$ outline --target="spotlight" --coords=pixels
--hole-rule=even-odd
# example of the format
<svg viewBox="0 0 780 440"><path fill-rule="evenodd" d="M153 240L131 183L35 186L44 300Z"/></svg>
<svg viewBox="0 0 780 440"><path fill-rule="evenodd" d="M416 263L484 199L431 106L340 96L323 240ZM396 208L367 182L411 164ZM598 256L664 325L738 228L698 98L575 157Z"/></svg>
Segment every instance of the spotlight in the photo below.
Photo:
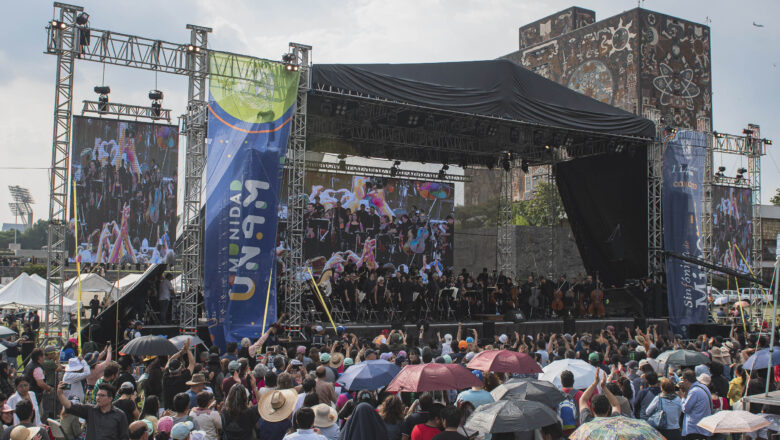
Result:
<svg viewBox="0 0 780 440"><path fill-rule="evenodd" d="M89 19L89 14L85 12L81 12L76 18L76 24L82 26L84 26L88 23Z"/></svg>
<svg viewBox="0 0 780 440"><path fill-rule="evenodd" d="M152 115L157 118L161 117L161 112L162 108L161 101L164 95L160 90L151 90L148 95L149 99L152 101L151 106L152 111Z"/></svg>
<svg viewBox="0 0 780 440"><path fill-rule="evenodd" d="M347 111L347 107L346 103L340 103L336 105L335 110L335 115L340 116L345 116Z"/></svg>
<svg viewBox="0 0 780 440"><path fill-rule="evenodd" d="M151 90L148 95L149 99L154 101L157 100L162 100L164 96L163 92L159 90Z"/></svg>
<svg viewBox="0 0 780 440"><path fill-rule="evenodd" d="M57 28L61 29L65 29L67 26L65 22L61 22L57 20L52 20L50 23L52 27L52 28L56 29Z"/></svg>
<svg viewBox="0 0 780 440"><path fill-rule="evenodd" d="M95 93L99 94L98 99L98 108L99 112L105 112L108 110L108 106L109 100L108 96L110 93L110 86L95 86L94 89Z"/></svg>
<svg viewBox="0 0 780 440"><path fill-rule="evenodd" d="M199 53L201 50L201 48L197 46L191 44L187 46L187 52L190 53Z"/></svg>
<svg viewBox="0 0 780 440"><path fill-rule="evenodd" d="M487 135L490 136L495 136L498 132L498 128L496 125L492 124L488 127L487 131Z"/></svg>
<svg viewBox="0 0 780 440"><path fill-rule="evenodd" d="M412 113L408 115L408 120L407 122L409 126L415 126L418 124L419 120L419 115Z"/></svg>
<svg viewBox="0 0 780 440"><path fill-rule="evenodd" d="M545 149L548 150L552 149L551 148L549 145L545 145Z"/></svg>
<svg viewBox="0 0 780 440"><path fill-rule="evenodd" d="M737 173L739 174L743 174L747 172L747 169L743 167L739 168L738 167Z"/></svg>
<svg viewBox="0 0 780 440"><path fill-rule="evenodd" d="M288 71L297 71L299 67L298 66L296 62L295 57L292 53L286 53L282 55L282 62L285 63L285 69Z"/></svg>
<svg viewBox="0 0 780 440"><path fill-rule="evenodd" d="M529 171L529 165L527 161L528 160L523 159L521 162L521 170L525 173L527 174Z"/></svg>
<svg viewBox="0 0 780 440"><path fill-rule="evenodd" d="M726 166L719 166L718 168L718 172L715 173L715 176L718 177L725 177Z"/></svg>
<svg viewBox="0 0 780 440"><path fill-rule="evenodd" d="M445 172L442 168L442 170L439 170L438 175L438 179L441 180L445 180L446 176Z"/></svg>
<svg viewBox="0 0 780 440"><path fill-rule="evenodd" d="M441 169L439 170L438 175L440 180L444 180L446 176L446 172L449 168L448 164L444 163L446 164L443 164Z"/></svg>
<svg viewBox="0 0 780 440"><path fill-rule="evenodd" d="M772 140L770 139L765 139L767 138L763 139L763 143L766 145L772 145Z"/></svg>
<svg viewBox="0 0 780 440"><path fill-rule="evenodd" d="M720 139L725 138L726 135L722 133L720 133L716 131L714 131L713 134L715 137L716 138Z"/></svg>
<svg viewBox="0 0 780 440"><path fill-rule="evenodd" d="M346 156L345 154L339 154L338 156L339 162L338 166L340 171L347 171L346 160L345 162Z"/></svg>
<svg viewBox="0 0 780 440"><path fill-rule="evenodd" d="M755 133L755 131L751 129L747 129L747 128L742 130L743 134L749 137L754 135Z"/></svg>

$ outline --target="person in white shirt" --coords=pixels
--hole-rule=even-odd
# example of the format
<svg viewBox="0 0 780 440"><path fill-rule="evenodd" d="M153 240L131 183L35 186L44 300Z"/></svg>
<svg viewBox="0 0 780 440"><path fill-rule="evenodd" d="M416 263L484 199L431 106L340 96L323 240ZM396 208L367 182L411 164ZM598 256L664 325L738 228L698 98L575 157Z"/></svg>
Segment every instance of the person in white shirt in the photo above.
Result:
<svg viewBox="0 0 780 440"><path fill-rule="evenodd" d="M36 426L41 426L41 422L38 409L39 408L37 399L34 392L30 391L29 382L24 376L18 376L14 382L16 391L6 402L11 408L15 408L17 403L22 400L28 400L33 403L34 413L34 422ZM18 425L20 422L16 414L14 414L14 424Z"/></svg>
<svg viewBox="0 0 780 440"><path fill-rule="evenodd" d="M340 432L339 426L336 423L338 417L335 409L329 405L325 404L319 404L312 407L315 417L313 426L319 430L321 434L329 440L339 440Z"/></svg>
<svg viewBox="0 0 780 440"><path fill-rule="evenodd" d="M80 357L71 357L68 362L62 381L70 385L70 390L65 390L64 394L66 398L76 403L83 403L85 394L85 391L82 384L89 376L91 371L87 362Z"/></svg>

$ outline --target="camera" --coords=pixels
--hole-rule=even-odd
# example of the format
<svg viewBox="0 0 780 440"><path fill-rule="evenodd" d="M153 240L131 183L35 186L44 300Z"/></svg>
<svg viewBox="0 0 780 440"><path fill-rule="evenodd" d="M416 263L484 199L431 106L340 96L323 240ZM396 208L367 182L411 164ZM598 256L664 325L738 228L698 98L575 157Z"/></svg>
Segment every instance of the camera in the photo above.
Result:
<svg viewBox="0 0 780 440"><path fill-rule="evenodd" d="M73 386L69 383L65 383L63 386L63 390L71 390L71 386Z"/></svg>

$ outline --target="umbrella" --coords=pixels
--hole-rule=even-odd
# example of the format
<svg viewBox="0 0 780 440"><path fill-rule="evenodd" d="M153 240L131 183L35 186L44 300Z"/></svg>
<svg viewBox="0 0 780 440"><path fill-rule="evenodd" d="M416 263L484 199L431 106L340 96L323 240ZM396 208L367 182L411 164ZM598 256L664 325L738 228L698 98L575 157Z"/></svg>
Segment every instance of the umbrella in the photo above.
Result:
<svg viewBox="0 0 780 440"><path fill-rule="evenodd" d="M146 335L132 340L125 345L121 351L121 353L126 355L151 356L172 355L179 351L173 343L163 337L151 335Z"/></svg>
<svg viewBox="0 0 780 440"><path fill-rule="evenodd" d="M557 408L557 405L565 399L565 394L553 384L551 382L528 378L530 379L512 379L500 385L491 391L494 401L505 400L528 400L542 403L552 408Z"/></svg>
<svg viewBox="0 0 780 440"><path fill-rule="evenodd" d="M18 334L17 332L9 328L4 326L0 326L0 338L5 337L16 335Z"/></svg>
<svg viewBox="0 0 780 440"><path fill-rule="evenodd" d="M657 430L652 427L644 420L630 418L620 415L620 416L596 418L582 425L573 432L569 437L570 440L663 440L664 438Z"/></svg>
<svg viewBox="0 0 780 440"><path fill-rule="evenodd" d="M714 304L717 305L724 305L728 303L728 297L726 296L715 297Z"/></svg>
<svg viewBox="0 0 780 440"><path fill-rule="evenodd" d="M655 372L659 374L663 374L665 370L664 365L663 363L654 358L646 358L647 361L649 365L653 368Z"/></svg>
<svg viewBox="0 0 780 440"><path fill-rule="evenodd" d="M706 364L710 362L709 358L700 352L684 349L678 349L664 352L657 356L658 361L666 363L667 365L684 366L693 366L701 364Z"/></svg>
<svg viewBox="0 0 780 440"><path fill-rule="evenodd" d="M369 360L354 365L348 368L339 378L337 382L342 385L348 390L353 391L364 389L375 390L388 385L391 381L402 369L393 363L381 359L379 360Z"/></svg>
<svg viewBox="0 0 780 440"><path fill-rule="evenodd" d="M542 370L533 358L526 354L514 351L504 350L491 350L478 353L466 366L471 369L475 369L483 371L488 371L508 373L528 374L541 373Z"/></svg>
<svg viewBox="0 0 780 440"><path fill-rule="evenodd" d="M751 304L747 301L743 300L734 304L733 308L745 307L749 307L750 305Z"/></svg>
<svg viewBox="0 0 780 440"><path fill-rule="evenodd" d="M751 412L740 410L723 410L704 418L699 421L698 426L707 430L713 433L744 433L756 431L770 425L770 421L759 415L750 413Z"/></svg>
<svg viewBox="0 0 780 440"><path fill-rule="evenodd" d="M769 366L770 350L766 348L755 353L748 358L743 365L743 368L747 370L765 369ZM780 347L775 346L771 357L772 361L772 365L780 365Z"/></svg>
<svg viewBox="0 0 780 440"><path fill-rule="evenodd" d="M558 420L556 412L540 402L530 401L501 400L493 403L480 405L469 417L464 425L466 429L477 431L481 433L501 433L521 431L529 431L556 423Z"/></svg>
<svg viewBox="0 0 780 440"><path fill-rule="evenodd" d="M181 335L168 339L176 348L180 350L186 343L189 338L190 341L190 346L192 347L200 344L204 344L203 340L197 336L193 335Z"/></svg>
<svg viewBox="0 0 780 440"><path fill-rule="evenodd" d="M574 389L585 389L594 382L596 372L597 368L584 361L577 359L561 359L553 362L543 368L543 373L539 377L540 380L544 380L553 383L557 387L561 387L560 375L562 371L567 370L571 371L574 376Z"/></svg>
<svg viewBox="0 0 780 440"><path fill-rule="evenodd" d="M474 386L483 386L482 382L466 368L457 364L445 364L431 363L427 364L408 365L402 369L390 383L387 387L387 391L417 392L458 389L468 388Z"/></svg>

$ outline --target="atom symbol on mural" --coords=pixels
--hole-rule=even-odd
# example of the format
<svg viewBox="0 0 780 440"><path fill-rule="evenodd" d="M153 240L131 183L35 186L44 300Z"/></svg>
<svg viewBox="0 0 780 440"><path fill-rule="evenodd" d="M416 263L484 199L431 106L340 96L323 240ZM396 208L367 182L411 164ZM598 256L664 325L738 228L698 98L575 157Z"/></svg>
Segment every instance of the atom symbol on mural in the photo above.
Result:
<svg viewBox="0 0 780 440"><path fill-rule="evenodd" d="M661 74L653 79L653 85L661 94L660 102L664 105L677 104L682 99L685 103L685 107L690 110L694 109L693 98L699 95L700 91L698 87L693 81L694 73L692 69L686 69L676 73L671 67L661 62L659 66Z"/></svg>

